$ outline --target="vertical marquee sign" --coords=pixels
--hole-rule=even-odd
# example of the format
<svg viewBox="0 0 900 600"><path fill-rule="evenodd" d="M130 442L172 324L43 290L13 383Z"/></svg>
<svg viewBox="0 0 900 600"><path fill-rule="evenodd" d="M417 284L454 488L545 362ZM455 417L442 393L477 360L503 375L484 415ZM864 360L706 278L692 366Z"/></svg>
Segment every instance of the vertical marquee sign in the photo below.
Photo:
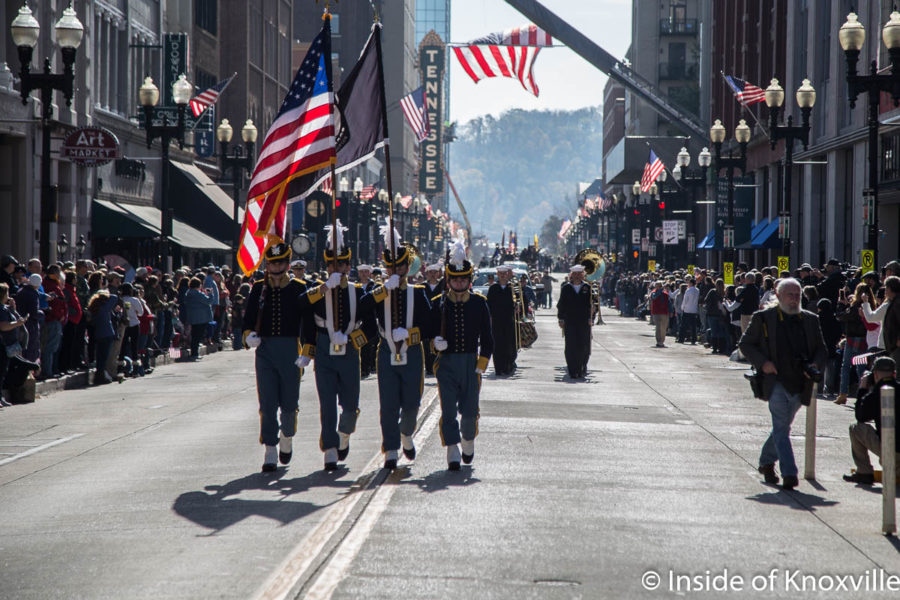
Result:
<svg viewBox="0 0 900 600"><path fill-rule="evenodd" d="M172 86L181 74L187 74L188 46L188 38L186 33L165 33L164 38L164 61L163 84L161 88L163 95L161 106L172 107L176 106L172 94Z"/></svg>
<svg viewBox="0 0 900 600"><path fill-rule="evenodd" d="M428 195L442 194L444 190L444 176L442 132L442 113L443 75L445 67L445 44L433 29L423 39L419 47L419 66L422 77L424 88L426 118L430 129L428 136L420 145L419 182L419 192Z"/></svg>

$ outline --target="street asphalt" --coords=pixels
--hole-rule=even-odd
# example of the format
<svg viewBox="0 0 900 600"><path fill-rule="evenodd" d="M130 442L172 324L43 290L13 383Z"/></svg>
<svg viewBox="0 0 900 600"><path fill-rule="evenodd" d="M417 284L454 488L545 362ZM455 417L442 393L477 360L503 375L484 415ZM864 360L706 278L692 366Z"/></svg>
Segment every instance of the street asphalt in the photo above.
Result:
<svg viewBox="0 0 900 600"><path fill-rule="evenodd" d="M448 472L439 434L435 379L427 378L414 463L404 460L394 473L383 472L375 377L363 381L360 419L345 469L323 473L313 373L304 376L293 462L272 474L262 474L252 351L222 352L195 363L164 366L144 379L48 395L33 404L0 409L0 599L91 598L333 598L337 599L758 597L895 598L900 594L900 542L881 534L881 487L857 487L840 479L852 467L847 432L853 409L819 400L816 478L789 492L763 483L755 467L770 421L765 403L754 399L741 374L748 368L697 346L674 344L657 350L649 324L604 313L605 325L595 327L588 378L577 382L565 377L562 338L552 309L539 311L535 347L520 353L518 372L510 378L484 377L475 461L456 473ZM805 409L797 415L792 440L802 475Z"/></svg>

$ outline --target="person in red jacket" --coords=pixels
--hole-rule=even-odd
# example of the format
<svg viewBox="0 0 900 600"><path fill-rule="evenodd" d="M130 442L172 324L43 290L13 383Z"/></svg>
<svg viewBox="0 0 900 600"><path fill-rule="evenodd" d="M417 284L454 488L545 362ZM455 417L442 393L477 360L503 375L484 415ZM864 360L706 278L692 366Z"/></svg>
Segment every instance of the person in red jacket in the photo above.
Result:
<svg viewBox="0 0 900 600"><path fill-rule="evenodd" d="M651 319L655 326L656 344L657 348L665 347L664 343L668 327L670 312L670 299L660 280L654 283L654 288L650 295L650 305Z"/></svg>
<svg viewBox="0 0 900 600"><path fill-rule="evenodd" d="M59 355L59 371L64 373L73 369L80 361L84 343L83 336L79 341L77 333L83 314L76 290L77 276L75 271L66 271L65 276L64 297L67 309L67 321L62 330L62 340Z"/></svg>
<svg viewBox="0 0 900 600"><path fill-rule="evenodd" d="M45 312L45 320L43 329L41 359L41 378L46 379L59 373L58 358L61 345L63 329L68 319L68 308L66 302L59 265L50 265L43 280L43 287L47 296L48 308Z"/></svg>

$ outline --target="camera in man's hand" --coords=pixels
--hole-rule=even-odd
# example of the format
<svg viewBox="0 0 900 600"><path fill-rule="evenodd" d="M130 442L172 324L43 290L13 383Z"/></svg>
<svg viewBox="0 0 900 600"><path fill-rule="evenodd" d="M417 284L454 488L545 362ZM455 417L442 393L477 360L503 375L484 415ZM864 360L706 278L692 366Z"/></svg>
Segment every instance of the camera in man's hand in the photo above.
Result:
<svg viewBox="0 0 900 600"><path fill-rule="evenodd" d="M801 362L801 370L805 376L815 383L821 382L823 377L822 373L815 363L809 361Z"/></svg>

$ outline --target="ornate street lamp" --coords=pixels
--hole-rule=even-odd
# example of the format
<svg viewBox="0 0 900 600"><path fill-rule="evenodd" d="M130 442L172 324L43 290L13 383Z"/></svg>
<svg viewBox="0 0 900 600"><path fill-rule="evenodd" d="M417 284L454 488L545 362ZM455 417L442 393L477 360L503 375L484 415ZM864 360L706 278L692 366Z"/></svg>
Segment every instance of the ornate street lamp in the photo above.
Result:
<svg viewBox="0 0 900 600"><path fill-rule="evenodd" d="M22 5L11 25L11 35L18 52L20 63L20 92L22 103L26 105L31 91L40 90L42 135L41 172L41 195L40 258L46 264L50 262L50 224L56 222L57 208L50 182L50 121L52 117L52 98L54 89L63 92L67 106L71 106L74 90L74 67L77 51L83 37L84 29L71 5L63 11L63 15L55 25L56 41L59 46L63 61L63 73L55 74L51 72L50 58L45 58L43 73L31 73L33 52L39 38L40 25L27 5Z"/></svg>
<svg viewBox="0 0 900 600"><path fill-rule="evenodd" d="M61 233L58 239L56 244L57 248L57 252L60 259L64 259L68 251L70 246L65 233Z"/></svg>
<svg viewBox="0 0 900 600"><path fill-rule="evenodd" d="M868 230L867 247L874 252L874 265L878 265L878 237L879 233L878 218L878 145L879 141L878 128L879 105L882 92L890 93L896 107L900 102L900 13L894 10L882 30L882 39L889 52L891 67L890 72L879 73L877 60L871 62L869 75L858 75L857 64L865 38L865 29L854 12L847 14L847 20L840 28L838 38L846 57L847 67L848 96L850 107L854 108L858 95L862 93L868 94L869 105L868 116L868 188L863 190L864 201L863 212L863 221Z"/></svg>
<svg viewBox="0 0 900 600"><path fill-rule="evenodd" d="M78 241L76 244L76 249L77 255L80 259L82 257L85 251L87 245L84 236L84 234L80 234Z"/></svg>
<svg viewBox="0 0 900 600"><path fill-rule="evenodd" d="M735 130L735 139L739 145L740 153L738 157L733 156L733 148L729 148L727 157L722 157L721 148L727 135L726 129L718 118L710 129L710 137L715 149L715 160L714 171L717 175L721 169L727 169L727 220L723 234L723 245L726 249L726 262L734 262L734 225L733 220L734 214L734 169L740 169L743 176L746 169L746 151L751 135L751 131L745 120L741 119Z"/></svg>
<svg viewBox="0 0 900 600"><path fill-rule="evenodd" d="M222 120L216 130L216 135L221 147L222 172L231 169L232 179L234 232L232 243L233 267L237 272L237 256L240 246L240 236L242 225L239 220L240 193L242 189L244 172L248 177L252 176L255 160L254 146L258 135L258 131L251 119L247 119L241 130L243 146L235 145L229 157L228 146L233 136L233 129L227 118Z"/></svg>
<svg viewBox="0 0 900 600"><path fill-rule="evenodd" d="M162 151L161 214L160 262L168 273L173 269L168 244L171 234L172 219L168 205L169 197L169 178L168 174L169 158L169 145L174 140L178 142L179 148L184 149L185 110L194 88L182 73L172 85L173 96L177 109L177 124L169 124L167 113L163 113L161 126L153 123L156 112L155 107L159 99L159 90L150 76L145 78L138 95L144 111L147 148L150 148L154 139L160 138Z"/></svg>
<svg viewBox="0 0 900 600"><path fill-rule="evenodd" d="M773 78L765 92L765 101L770 113L770 143L773 151L779 139L785 139L784 175L783 180L784 185L779 216L779 235L782 240L782 256L789 256L790 248L790 197L792 186L793 149L796 139L802 142L804 150L808 149L811 111L816 99L816 92L808 79L804 79L796 94L797 103L801 110L801 126L793 126L793 115L787 116L787 125L778 125L779 115L782 109L785 93L777 79Z"/></svg>
<svg viewBox="0 0 900 600"><path fill-rule="evenodd" d="M679 152L676 159L676 165L673 171L673 177L683 188L691 189L691 199L690 208L691 218L686 221L692 226L686 229L687 252L696 263L696 254L695 217L693 210L695 193L696 189L706 189L708 181L708 169L711 163L711 154L705 146L698 155L697 159L699 170L690 170L691 156L684 146Z"/></svg>

